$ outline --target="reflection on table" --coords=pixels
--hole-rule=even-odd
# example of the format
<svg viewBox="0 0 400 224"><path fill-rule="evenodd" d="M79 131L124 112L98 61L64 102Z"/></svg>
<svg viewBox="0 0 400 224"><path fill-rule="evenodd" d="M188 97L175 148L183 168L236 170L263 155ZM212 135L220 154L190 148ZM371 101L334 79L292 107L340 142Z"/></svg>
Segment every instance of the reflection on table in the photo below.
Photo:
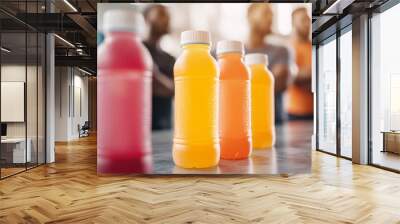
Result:
<svg viewBox="0 0 400 224"><path fill-rule="evenodd" d="M277 139L276 146L271 149L259 149L253 150L251 157L245 160L220 160L219 165L213 168L201 169L186 169L175 166L173 162L171 152L173 131L159 131L153 132L152 138L153 148L153 160L153 170L149 173L156 174L284 174L309 173L311 168L311 148L312 122L290 122L276 128Z"/></svg>

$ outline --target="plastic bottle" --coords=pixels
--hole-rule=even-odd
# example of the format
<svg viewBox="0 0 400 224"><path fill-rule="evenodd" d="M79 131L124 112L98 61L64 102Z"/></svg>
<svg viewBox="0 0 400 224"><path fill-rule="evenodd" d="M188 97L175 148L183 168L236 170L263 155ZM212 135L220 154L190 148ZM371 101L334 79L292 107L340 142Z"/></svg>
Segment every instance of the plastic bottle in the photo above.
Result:
<svg viewBox="0 0 400 224"><path fill-rule="evenodd" d="M218 62L220 70L220 137L221 159L228 159L232 160L239 159L246 159L251 153L252 148L251 133L251 117L250 102L251 98L250 91L250 76L249 71L243 61L244 47L240 41L220 41L217 45L217 50Z"/></svg>
<svg viewBox="0 0 400 224"><path fill-rule="evenodd" d="M146 172L149 167L146 161L148 156L151 152L151 89L152 83L151 74L152 60L148 52L136 34L137 28L140 24L142 18L133 11L123 10L110 10L105 13L104 18L105 41L98 47L98 99L97 103L98 119L97 144L97 167L98 173L121 173Z"/></svg>
<svg viewBox="0 0 400 224"><path fill-rule="evenodd" d="M267 67L268 63L268 57L264 54L247 54L245 57L245 63L250 67L251 73L251 100L252 108L251 106L252 114L252 134L253 148L271 148L275 142L274 99L274 77Z"/></svg>
<svg viewBox="0 0 400 224"><path fill-rule="evenodd" d="M173 159L176 165L185 168L204 168L214 166L218 164L220 157L220 150L218 128L218 102L219 80L219 73L217 63L210 53L210 34L206 31L186 31L181 33L181 43L183 51L177 60L174 67L175 97L173 155Z"/></svg>

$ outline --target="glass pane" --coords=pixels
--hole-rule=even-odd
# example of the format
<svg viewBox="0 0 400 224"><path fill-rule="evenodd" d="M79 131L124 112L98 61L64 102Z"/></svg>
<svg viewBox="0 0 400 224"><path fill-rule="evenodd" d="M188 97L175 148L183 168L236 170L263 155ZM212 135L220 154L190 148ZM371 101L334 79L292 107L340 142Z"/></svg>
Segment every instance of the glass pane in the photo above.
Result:
<svg viewBox="0 0 400 224"><path fill-rule="evenodd" d="M27 90L26 100L27 106L26 108L27 112L27 134L28 150L30 147L30 160L28 160L28 168L33 167L37 165L37 160L38 156L37 152L38 148L37 138L38 126L37 122L38 110L37 103L38 105L38 90L37 86L38 82L38 69L37 65L38 61L38 52L37 45L38 37L36 32L28 32L27 35L27 78L26 82Z"/></svg>
<svg viewBox="0 0 400 224"><path fill-rule="evenodd" d="M1 149L1 169L2 177L8 176L16 173L25 170L26 161L30 161L30 150L27 151L26 148L30 149L27 143L26 138L25 99L26 89L26 32L3 32L1 35L1 46L3 50L1 50L1 117L2 130Z"/></svg>
<svg viewBox="0 0 400 224"><path fill-rule="evenodd" d="M343 34L340 38L340 66L341 70L340 77L340 109L341 131L341 155L351 158L352 156L352 32L350 31Z"/></svg>
<svg viewBox="0 0 400 224"><path fill-rule="evenodd" d="M398 58L398 52L400 52L400 45L397 43L400 38L400 33L392 27L398 27L398 21L400 21L400 3L392 8L380 14L376 15L372 18L372 78L371 82L372 92L372 110L371 114L372 124L372 163L398 170L400 170L400 105L398 97L400 94L400 64Z"/></svg>
<svg viewBox="0 0 400 224"><path fill-rule="evenodd" d="M46 58L45 49L45 35L39 32L38 39L38 62L39 60L38 67L38 164L42 164L45 163L45 56Z"/></svg>
<svg viewBox="0 0 400 224"><path fill-rule="evenodd" d="M37 166L38 162L38 98L38 34L35 30L27 29L27 78L26 83L27 89L26 100L27 108L26 106L27 114L27 135L28 151L30 148L30 160L27 164L28 169L29 168ZM30 14L37 13L39 10L37 1L33 1L31 2L27 2L27 6L25 11ZM37 18L36 16L32 17L31 16L27 19L32 21L30 23L37 23Z"/></svg>
<svg viewBox="0 0 400 224"><path fill-rule="evenodd" d="M318 108L318 149L325 151L332 153L336 153L336 41L335 39L323 45L318 48Z"/></svg>

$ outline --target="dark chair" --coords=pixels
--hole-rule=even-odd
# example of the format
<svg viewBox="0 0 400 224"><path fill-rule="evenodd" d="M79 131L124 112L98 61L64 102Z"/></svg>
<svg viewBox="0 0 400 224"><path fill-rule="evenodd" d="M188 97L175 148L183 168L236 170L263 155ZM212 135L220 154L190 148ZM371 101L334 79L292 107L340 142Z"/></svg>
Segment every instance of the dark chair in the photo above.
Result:
<svg viewBox="0 0 400 224"><path fill-rule="evenodd" d="M85 121L85 122L82 126L78 125L79 137L79 138L84 137L85 137L89 136L89 132L90 126L89 121Z"/></svg>

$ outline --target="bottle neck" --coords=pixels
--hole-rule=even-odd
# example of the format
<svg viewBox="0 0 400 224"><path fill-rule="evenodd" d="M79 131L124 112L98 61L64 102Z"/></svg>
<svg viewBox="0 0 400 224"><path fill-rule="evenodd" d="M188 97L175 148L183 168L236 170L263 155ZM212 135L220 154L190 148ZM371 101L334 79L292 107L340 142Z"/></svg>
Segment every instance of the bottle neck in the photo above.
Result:
<svg viewBox="0 0 400 224"><path fill-rule="evenodd" d="M131 31L108 31L110 32L106 32L105 35L106 39L107 37L120 38L137 38L136 33Z"/></svg>
<svg viewBox="0 0 400 224"><path fill-rule="evenodd" d="M205 51L209 52L210 50L210 45L208 44L186 44L181 47L185 50L192 50Z"/></svg>
<svg viewBox="0 0 400 224"><path fill-rule="evenodd" d="M255 69L262 69L267 70L267 66L264 64L252 64L248 66Z"/></svg>
<svg viewBox="0 0 400 224"><path fill-rule="evenodd" d="M243 54L242 54L238 52L226 52L228 53L224 53L217 55L218 59L223 59L236 60L241 61L243 57Z"/></svg>

